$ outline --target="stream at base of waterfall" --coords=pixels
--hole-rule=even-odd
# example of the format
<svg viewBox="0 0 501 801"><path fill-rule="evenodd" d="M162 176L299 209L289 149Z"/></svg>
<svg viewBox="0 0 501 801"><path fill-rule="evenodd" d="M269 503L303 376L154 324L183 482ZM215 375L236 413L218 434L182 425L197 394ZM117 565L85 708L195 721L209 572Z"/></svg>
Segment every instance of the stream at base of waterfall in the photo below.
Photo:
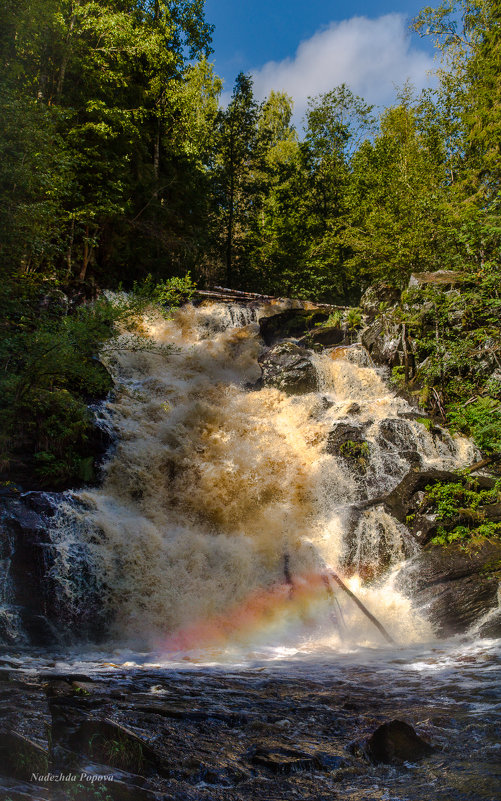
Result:
<svg viewBox="0 0 501 801"><path fill-rule="evenodd" d="M141 325L150 347L137 347L126 332L105 357L115 383L114 393L100 413L116 435L99 487L66 493L50 528L51 573L61 610L62 646L48 651L11 647L0 663L1 694L8 679L15 695L10 722L41 746L49 728L53 770L70 771L76 753L93 776L106 769L115 776L106 786L109 798L225 801L346 798L355 801L490 800L497 797L496 710L500 704L498 642L468 635L447 641L436 641L432 623L396 579L403 563L419 550L407 530L378 505L352 517L357 503L390 492L419 460L420 467L453 470L474 462L478 455L469 440L431 432L412 416L408 402L397 396L360 346L336 347L309 356L316 376L313 390L291 395L261 381L259 317L277 312L276 307L245 307L208 303L183 307L168 318L150 314ZM404 719L436 749L425 761L376 766L367 756L364 741L382 722ZM76 795L56 781L28 783L1 778L1 798L94 799L84 779ZM102 626L99 646L79 642L75 620L91 604ZM327 445L340 425L355 433L354 442L364 442L355 459ZM327 575L334 570L397 643L389 646L371 619ZM112 760L99 738L129 745L130 758ZM102 734L105 720L123 728ZM23 726L22 721L34 704L39 711Z"/></svg>

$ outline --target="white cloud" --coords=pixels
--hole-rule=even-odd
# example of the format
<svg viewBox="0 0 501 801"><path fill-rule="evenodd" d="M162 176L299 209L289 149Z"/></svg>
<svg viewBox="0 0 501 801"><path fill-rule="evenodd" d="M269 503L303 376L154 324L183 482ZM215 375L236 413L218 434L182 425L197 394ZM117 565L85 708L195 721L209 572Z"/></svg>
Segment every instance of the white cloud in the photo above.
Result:
<svg viewBox="0 0 501 801"><path fill-rule="evenodd" d="M286 91L295 101L295 119L298 124L306 111L307 98L328 91L345 82L354 93L363 97L367 102L377 105L388 105L395 99L395 85L401 87L408 78L418 89L431 84L427 72L433 67L433 59L427 52L412 46L404 14L393 13L374 19L356 17L340 22L334 22L308 39L300 43L294 57L279 62L271 61L253 72L255 96L260 100L264 99L272 89Z"/></svg>

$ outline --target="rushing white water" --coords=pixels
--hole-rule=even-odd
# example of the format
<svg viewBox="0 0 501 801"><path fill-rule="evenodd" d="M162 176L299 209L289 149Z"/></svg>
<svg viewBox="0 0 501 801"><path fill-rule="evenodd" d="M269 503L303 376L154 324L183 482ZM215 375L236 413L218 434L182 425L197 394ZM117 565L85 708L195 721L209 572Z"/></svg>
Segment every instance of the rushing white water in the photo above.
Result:
<svg viewBox="0 0 501 801"><path fill-rule="evenodd" d="M392 586L392 569L414 550L407 531L378 507L365 513L349 538L349 506L362 498L376 497L394 487L410 468L406 453L417 450L424 466L458 467L475 457L467 440L432 436L421 423L403 417L410 407L393 393L360 347L336 348L313 357L321 392L291 397L273 388L248 390L261 374L257 360L261 347L255 310L212 304L179 309L172 318L146 317L142 325L153 349L132 350L126 336L108 358L115 382L115 395L108 405L118 439L100 488L73 493L61 508L51 536L59 554L55 570L62 589L76 603L85 603L85 592L75 580L79 564L90 563L115 641L159 648L176 632L189 630L189 644L219 642L303 642L308 650L339 641L331 619L331 597L313 579L329 566L342 570L349 560L353 574L349 584L400 642L417 642L431 637L431 627ZM325 451L329 433L341 420L361 427L370 450L364 472L350 470L346 460ZM340 599L347 628L354 640L363 643L380 642L379 634L350 601ZM380 583L362 584L363 568L383 563L388 573ZM284 589L284 558L298 589L295 600Z"/></svg>

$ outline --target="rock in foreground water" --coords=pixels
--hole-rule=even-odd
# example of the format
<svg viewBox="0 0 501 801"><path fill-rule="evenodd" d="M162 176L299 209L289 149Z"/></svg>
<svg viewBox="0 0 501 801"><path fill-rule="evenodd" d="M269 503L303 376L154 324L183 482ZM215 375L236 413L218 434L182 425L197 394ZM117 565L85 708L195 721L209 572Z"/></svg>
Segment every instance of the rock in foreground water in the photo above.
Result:
<svg viewBox="0 0 501 801"><path fill-rule="evenodd" d="M424 741L415 731L412 726L403 721L393 720L378 727L366 743L366 752L373 761L388 764L400 764L404 762L413 762L433 753L434 748Z"/></svg>

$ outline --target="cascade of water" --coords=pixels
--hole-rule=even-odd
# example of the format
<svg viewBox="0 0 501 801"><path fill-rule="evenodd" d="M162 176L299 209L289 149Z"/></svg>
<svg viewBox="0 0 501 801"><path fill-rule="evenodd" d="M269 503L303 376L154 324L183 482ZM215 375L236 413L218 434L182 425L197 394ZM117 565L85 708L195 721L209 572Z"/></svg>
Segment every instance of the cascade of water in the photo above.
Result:
<svg viewBox="0 0 501 801"><path fill-rule="evenodd" d="M257 358L261 345L255 320L268 310L219 304L180 308L171 319L146 319L144 325L152 342L174 348L148 351L118 350L108 357L117 388L109 407L119 439L106 467L102 487L70 494L60 510L50 535L57 553L56 573L65 594L81 598L85 590L75 584L75 555L88 561L93 583L110 621L110 637L153 645L184 628L203 641L201 621L213 621L205 627L231 638L271 623L274 637L290 626L291 614L309 634L316 625L316 639L332 638L332 628L322 622L328 596L315 578L327 564L335 568L350 563L355 573L351 585L401 642L429 636L429 626L411 611L411 604L387 583L363 587L357 575L376 562L390 569L413 550L404 530L377 507L364 515L352 535L347 538L349 505L395 487L416 457L425 465L458 466L473 455L466 440L433 437L422 425L401 415L410 412L407 403L394 395L360 347L338 348L314 357L320 392L290 397L271 387L252 392L245 388L260 376ZM350 469L347 459L325 447L338 425L348 425L362 436L365 448L357 470ZM344 609L348 627L363 641L377 638L356 609ZM284 554L297 591L297 603L288 604L283 592Z"/></svg>

